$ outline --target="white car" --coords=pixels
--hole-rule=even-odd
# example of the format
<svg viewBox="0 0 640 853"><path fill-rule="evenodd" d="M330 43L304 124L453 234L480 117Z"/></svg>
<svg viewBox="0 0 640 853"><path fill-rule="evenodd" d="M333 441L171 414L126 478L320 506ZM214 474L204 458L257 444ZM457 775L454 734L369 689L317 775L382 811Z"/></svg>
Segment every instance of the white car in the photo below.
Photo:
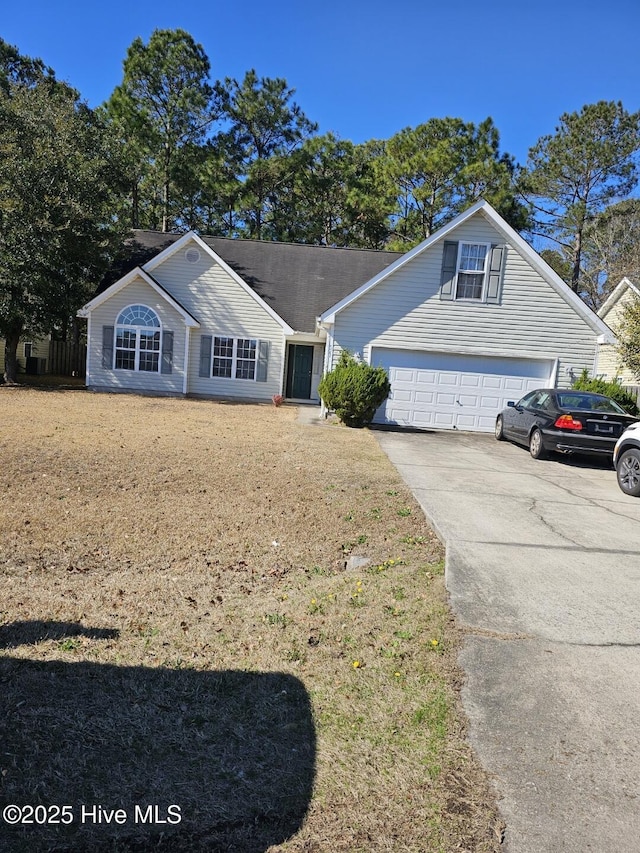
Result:
<svg viewBox="0 0 640 853"><path fill-rule="evenodd" d="M613 462L616 469L618 483L621 489L625 494L636 497L640 497L640 422L636 422L627 428L618 439L614 448Z"/></svg>

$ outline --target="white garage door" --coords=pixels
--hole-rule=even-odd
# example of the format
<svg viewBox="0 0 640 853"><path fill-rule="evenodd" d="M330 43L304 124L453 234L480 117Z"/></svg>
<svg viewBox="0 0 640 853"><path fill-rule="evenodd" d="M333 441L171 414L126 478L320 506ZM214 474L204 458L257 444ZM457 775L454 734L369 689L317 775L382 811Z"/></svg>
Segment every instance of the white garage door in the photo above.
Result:
<svg viewBox="0 0 640 853"><path fill-rule="evenodd" d="M373 348L371 363L375 366L382 366L387 370L392 388L390 396L376 414L375 423L389 423L420 428L453 429L487 432L493 432L496 414L511 400L517 400L529 391L542 387L549 387L554 365L553 361L528 361L523 359L484 357Z"/></svg>

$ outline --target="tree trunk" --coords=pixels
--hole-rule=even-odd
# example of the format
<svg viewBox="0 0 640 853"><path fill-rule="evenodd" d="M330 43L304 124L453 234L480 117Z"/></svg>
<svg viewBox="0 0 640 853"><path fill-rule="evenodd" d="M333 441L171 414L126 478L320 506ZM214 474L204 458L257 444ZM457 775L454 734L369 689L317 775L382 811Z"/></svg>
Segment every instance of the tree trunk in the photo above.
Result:
<svg viewBox="0 0 640 853"><path fill-rule="evenodd" d="M579 290L581 267L582 241L583 226L579 226L575 238L575 243L573 265L571 281L571 287L573 291L577 293Z"/></svg>
<svg viewBox="0 0 640 853"><path fill-rule="evenodd" d="M140 229L140 217L139 194L139 185L137 180L135 180L132 189L132 200L131 219L132 229Z"/></svg>
<svg viewBox="0 0 640 853"><path fill-rule="evenodd" d="M168 143L165 143L165 152L163 168L162 206L162 224L161 229L163 233L167 233L169 229L169 205L170 191L171 159L171 151Z"/></svg>
<svg viewBox="0 0 640 853"><path fill-rule="evenodd" d="M15 323L8 331L5 338L5 361L4 380L6 384L16 384L18 372L17 350L22 330L22 323Z"/></svg>

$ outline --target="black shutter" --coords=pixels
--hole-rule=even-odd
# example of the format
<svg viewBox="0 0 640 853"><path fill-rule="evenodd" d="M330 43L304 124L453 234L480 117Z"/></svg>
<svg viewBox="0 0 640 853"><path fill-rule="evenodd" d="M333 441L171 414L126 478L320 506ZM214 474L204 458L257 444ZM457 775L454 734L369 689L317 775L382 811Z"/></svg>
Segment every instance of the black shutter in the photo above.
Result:
<svg viewBox="0 0 640 853"><path fill-rule="evenodd" d="M174 336L172 331L164 331L162 335L162 350L161 373L164 374L172 374L173 352L173 338Z"/></svg>
<svg viewBox="0 0 640 853"><path fill-rule="evenodd" d="M443 247L443 253L440 286L440 300L453 300L455 296L454 288L457 268L458 241L445 241Z"/></svg>
<svg viewBox="0 0 640 853"><path fill-rule="evenodd" d="M500 302L503 258L505 250L505 246L497 246L493 245L491 249L489 262L487 292L486 301L489 303L496 303Z"/></svg>
<svg viewBox="0 0 640 853"><path fill-rule="evenodd" d="M113 369L113 358L114 336L114 326L103 326L102 358L102 367L109 370Z"/></svg>
<svg viewBox="0 0 640 853"><path fill-rule="evenodd" d="M212 336L208 335L202 335L201 338L200 357L199 377L211 377L211 362L212 340Z"/></svg>

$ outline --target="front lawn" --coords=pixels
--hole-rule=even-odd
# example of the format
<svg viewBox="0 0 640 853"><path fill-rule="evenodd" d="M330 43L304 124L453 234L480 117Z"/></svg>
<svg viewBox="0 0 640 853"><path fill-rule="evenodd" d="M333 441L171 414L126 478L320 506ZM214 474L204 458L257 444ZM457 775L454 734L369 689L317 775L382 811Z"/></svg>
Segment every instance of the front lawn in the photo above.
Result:
<svg viewBox="0 0 640 853"><path fill-rule="evenodd" d="M458 633L446 604L441 546L405 487L369 432L297 423L296 409L3 387L0 392L0 804L71 807L52 824L52 811L34 810L33 823L12 827L0 818L0 848L9 851L307 851L498 851L499 826L493 794L466 741L459 697ZM352 557L367 558L367 565L344 568Z"/></svg>

